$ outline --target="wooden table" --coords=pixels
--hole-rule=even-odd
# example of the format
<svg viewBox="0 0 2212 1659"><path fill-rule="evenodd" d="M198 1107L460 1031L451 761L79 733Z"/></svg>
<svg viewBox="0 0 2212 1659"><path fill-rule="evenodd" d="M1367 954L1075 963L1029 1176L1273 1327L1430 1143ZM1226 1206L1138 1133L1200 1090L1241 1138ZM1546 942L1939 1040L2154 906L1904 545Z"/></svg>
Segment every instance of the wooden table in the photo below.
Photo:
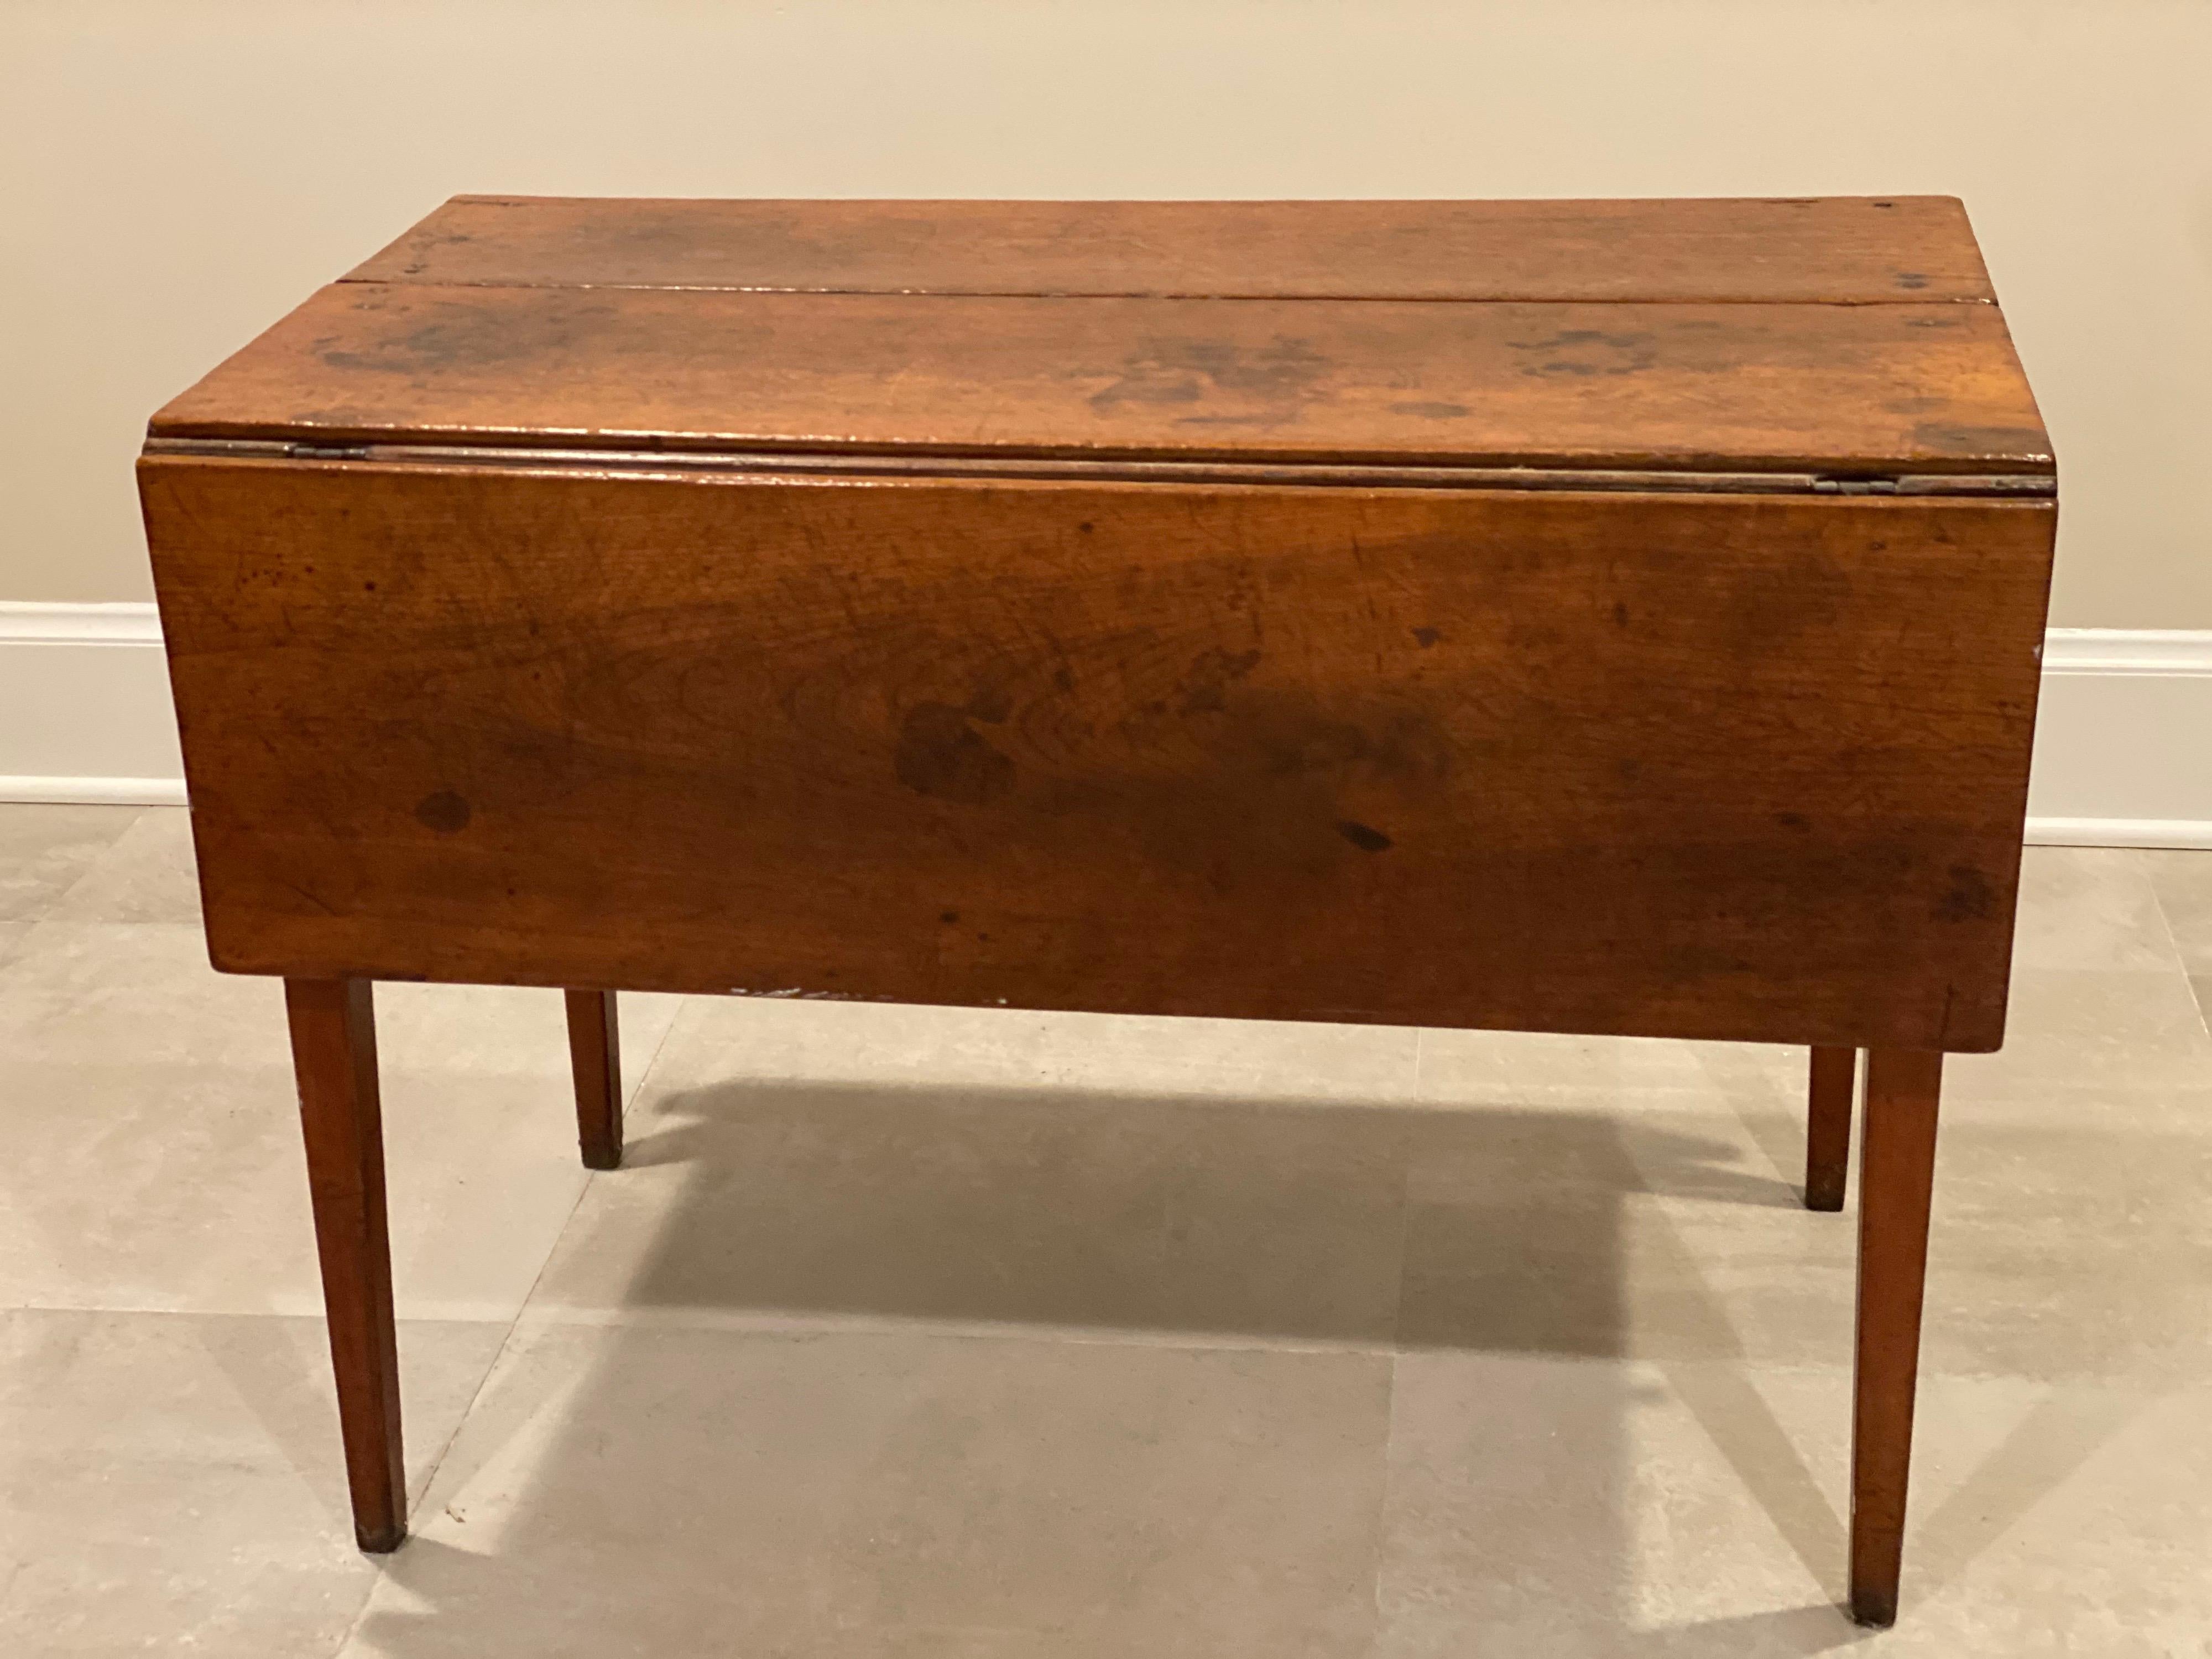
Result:
<svg viewBox="0 0 2212 1659"><path fill-rule="evenodd" d="M1812 1046L1807 1202L1841 1207L1857 1050L1867 1050L1850 1605L1865 1624L1895 1616L1942 1054L2000 1044L2055 509L2053 458L1960 205L1946 198L1630 202L1102 204L617 201L462 197L311 300L155 416L140 471L216 966L285 977L347 1460L362 1547L398 1545L404 1501L369 982L387 978L566 988L585 1162L620 1160L613 988L1764 1041Z"/></svg>

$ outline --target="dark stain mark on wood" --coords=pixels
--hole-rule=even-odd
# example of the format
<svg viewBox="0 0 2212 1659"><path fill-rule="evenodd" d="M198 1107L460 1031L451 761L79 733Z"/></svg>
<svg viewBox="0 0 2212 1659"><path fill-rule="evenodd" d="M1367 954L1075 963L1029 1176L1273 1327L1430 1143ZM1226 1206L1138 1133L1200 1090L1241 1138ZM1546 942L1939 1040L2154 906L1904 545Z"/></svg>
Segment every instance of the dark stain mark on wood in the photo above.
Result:
<svg viewBox="0 0 2212 1659"><path fill-rule="evenodd" d="M1915 291L1927 289L1930 282L1925 273L1916 271L1899 271L1894 277L1898 287L1904 289Z"/></svg>
<svg viewBox="0 0 2212 1659"><path fill-rule="evenodd" d="M1418 782L1442 778L1449 769L1449 745L1425 710L1408 708L1378 714L1370 723L1336 720L1282 702L1253 711L1239 719L1243 738L1265 775L1279 778L1319 777L1343 779L1356 770L1373 778Z"/></svg>
<svg viewBox="0 0 2212 1659"><path fill-rule="evenodd" d="M301 409L297 417L301 425L307 427L326 426L357 426L375 424L380 417L378 412L364 404L344 403L318 404L313 407Z"/></svg>
<svg viewBox="0 0 2212 1659"><path fill-rule="evenodd" d="M975 712L981 697L964 708L938 702L926 702L912 708L904 718L894 754L894 774L902 784L918 793L966 805L982 805L1003 796L1014 784L1014 762L988 743L969 724L970 718L992 718Z"/></svg>
<svg viewBox="0 0 2212 1659"><path fill-rule="evenodd" d="M1113 385L1093 395L1089 400L1091 408L1101 410L1127 404L1156 405L1198 403L1203 395L1203 386L1194 376L1178 376L1158 369L1130 371Z"/></svg>
<svg viewBox="0 0 2212 1659"><path fill-rule="evenodd" d="M1249 348L1229 341L1155 340L1126 360L1118 379L1088 399L1092 409L1104 411L1125 404L1171 404L1199 402L1211 390L1280 404L1293 404L1308 395L1329 369L1329 362L1304 341L1279 336L1266 347Z"/></svg>
<svg viewBox="0 0 2212 1659"><path fill-rule="evenodd" d="M1017 802L1056 822L1085 821L1103 842L1134 846L1154 872L1175 880L1201 884L1217 896L1274 893L1291 903L1341 865L1345 820L1372 826L1431 813L1455 760L1450 739L1427 708L1386 699L1333 698L1318 706L1308 692L1267 681L1271 651L1249 676L1231 684L1220 711L1182 715L1182 675L1164 714L1135 712L1116 726L1117 738L1138 756L1176 756L1172 771L1153 763L1091 769L1075 775L1046 763L1033 775L1025 765ZM1249 648L1228 654L1228 665L1240 665Z"/></svg>
<svg viewBox="0 0 2212 1659"><path fill-rule="evenodd" d="M1949 886L1933 908L1935 918L1949 923L1986 920L1992 915L1996 901L1995 889L1983 872L1970 866L1956 865L1948 869Z"/></svg>
<svg viewBox="0 0 2212 1659"><path fill-rule="evenodd" d="M1642 345L1650 345L1650 334L1610 334L1601 327L1565 327L1540 341L1508 341L1516 352L1555 352L1569 345L1602 345L1617 352L1626 352Z"/></svg>
<svg viewBox="0 0 2212 1659"><path fill-rule="evenodd" d="M1655 336L1647 332L1612 332L1592 329L1567 329L1538 340L1508 342L1513 350L1547 354L1545 361L1523 368L1522 374L1538 378L1614 376L1632 374L1651 368L1658 356L1652 345Z"/></svg>
<svg viewBox="0 0 2212 1659"><path fill-rule="evenodd" d="M981 690L970 699L964 712L971 718L993 724L1003 724L1012 712L1012 697L1004 688L994 686Z"/></svg>
<svg viewBox="0 0 2212 1659"><path fill-rule="evenodd" d="M1740 952L1721 945L1679 945L1665 947L1660 955L1668 971L1686 980L1730 976L1759 971L1756 964Z"/></svg>
<svg viewBox="0 0 2212 1659"><path fill-rule="evenodd" d="M432 301L394 316L392 322L402 331L366 343L358 349L337 349L335 337L315 343L317 356L330 368L411 377L434 372L494 367L557 356L619 325L620 313L613 303L562 300L534 312L504 313L463 304ZM418 319L411 327L402 327L410 316Z"/></svg>
<svg viewBox="0 0 2212 1659"><path fill-rule="evenodd" d="M1715 617L1716 638L1744 662L1756 661L1764 654L1795 650L1797 639L1832 626L1848 609L1853 596L1853 575L1839 560L1826 550L1795 550L1744 569L1729 586Z"/></svg>
<svg viewBox="0 0 2212 1659"><path fill-rule="evenodd" d="M1199 654L1182 682L1182 713L1188 714L1222 711L1224 704L1228 685L1250 673L1261 659L1257 648L1234 654L1217 647Z"/></svg>
<svg viewBox="0 0 2212 1659"><path fill-rule="evenodd" d="M441 790L425 796L415 807L414 817L425 827L439 834L453 834L465 828L471 819L471 809L464 797L450 790Z"/></svg>
<svg viewBox="0 0 2212 1659"><path fill-rule="evenodd" d="M940 913L939 921L945 924L956 924L960 919L960 913L956 910L946 910Z"/></svg>
<svg viewBox="0 0 2212 1659"><path fill-rule="evenodd" d="M1968 425L1942 422L1922 422L1913 428L1915 443L1942 454L1962 456L1995 455L2043 457L2048 453L2048 440L2040 429L2018 427Z"/></svg>
<svg viewBox="0 0 2212 1659"><path fill-rule="evenodd" d="M1390 836L1370 826L1351 820L1340 820L1335 826L1339 833L1353 846L1370 854L1378 854L1390 849L1395 843Z"/></svg>
<svg viewBox="0 0 2212 1659"><path fill-rule="evenodd" d="M1631 613L1626 602L1616 602L1613 608L1613 619L1616 626L1626 629L1630 623Z"/></svg>
<svg viewBox="0 0 2212 1659"><path fill-rule="evenodd" d="M1441 631L1433 627L1417 627L1411 631L1420 649L1427 649L1435 646L1442 637Z"/></svg>
<svg viewBox="0 0 2212 1659"><path fill-rule="evenodd" d="M1392 404L1389 408L1395 413L1431 420L1446 420L1464 417L1470 413L1468 406L1458 403L1444 401L1410 401Z"/></svg>

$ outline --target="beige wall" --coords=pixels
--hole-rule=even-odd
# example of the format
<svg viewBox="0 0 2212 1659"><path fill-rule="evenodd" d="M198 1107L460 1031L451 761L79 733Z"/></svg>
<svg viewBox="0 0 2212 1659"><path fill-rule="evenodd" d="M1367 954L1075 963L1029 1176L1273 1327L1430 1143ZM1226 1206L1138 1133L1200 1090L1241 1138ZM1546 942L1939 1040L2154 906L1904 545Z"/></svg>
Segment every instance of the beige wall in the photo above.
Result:
<svg viewBox="0 0 2212 1659"><path fill-rule="evenodd" d="M2203 0L1542 0L1345 5L1243 0L720 3L359 0L0 0L0 599L136 599L149 592L127 469L145 414L296 301L455 191L786 195L1484 196L1948 192L1967 200L2060 450L2066 506L2056 620L2065 626L2212 627L2212 4Z"/></svg>

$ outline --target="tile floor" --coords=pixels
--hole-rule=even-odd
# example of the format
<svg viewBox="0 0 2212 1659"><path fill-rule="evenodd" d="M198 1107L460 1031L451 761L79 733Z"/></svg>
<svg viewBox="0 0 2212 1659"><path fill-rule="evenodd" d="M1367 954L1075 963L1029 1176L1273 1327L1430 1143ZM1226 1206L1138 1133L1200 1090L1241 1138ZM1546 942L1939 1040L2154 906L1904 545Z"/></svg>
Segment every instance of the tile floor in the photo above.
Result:
<svg viewBox="0 0 2212 1659"><path fill-rule="evenodd" d="M379 988L415 1538L381 1564L351 1548L277 988L208 970L196 926L184 816L179 811L0 806L0 1653L13 1655L1145 1656L1685 1656L2212 1655L2212 854L2039 849L2029 854L2011 1046L1950 1065L1904 1621L1873 1637L1841 1616L1853 1224L1799 1208L1802 1054L1748 1047L626 997L630 1159L594 1176L576 1163L558 998L547 992Z"/></svg>

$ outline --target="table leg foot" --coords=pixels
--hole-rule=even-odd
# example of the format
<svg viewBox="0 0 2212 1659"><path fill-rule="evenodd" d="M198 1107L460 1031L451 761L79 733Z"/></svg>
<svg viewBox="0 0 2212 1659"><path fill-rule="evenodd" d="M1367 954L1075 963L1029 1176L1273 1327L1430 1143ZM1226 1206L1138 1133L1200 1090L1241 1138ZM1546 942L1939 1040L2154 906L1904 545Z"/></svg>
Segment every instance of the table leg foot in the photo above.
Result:
<svg viewBox="0 0 2212 1659"><path fill-rule="evenodd" d="M1852 1453L1849 1609L1862 1625L1886 1627L1896 1618L1915 1399L1942 1063L1940 1053L1875 1049L1869 1054L1861 1167L1859 1266Z"/></svg>
<svg viewBox="0 0 2212 1659"><path fill-rule="evenodd" d="M1881 1594L1854 1589L1849 1612L1853 1623L1871 1629L1887 1629L1895 1624L1897 1614L1897 1599L1894 1590Z"/></svg>
<svg viewBox="0 0 2212 1659"><path fill-rule="evenodd" d="M612 991L570 990L564 992L582 1161L590 1170L606 1170L620 1167L623 1151L623 1109L616 996Z"/></svg>
<svg viewBox="0 0 2212 1659"><path fill-rule="evenodd" d="M1808 1095L1808 1116L1804 1200L1807 1208L1825 1212L1842 1210L1845 1191L1858 1051L1849 1048L1815 1047L1811 1049Z"/></svg>
<svg viewBox="0 0 2212 1659"><path fill-rule="evenodd" d="M396 1548L405 1535L405 1485L371 986L366 980L287 980L286 999L339 1413L357 1542L365 1552L384 1553Z"/></svg>

